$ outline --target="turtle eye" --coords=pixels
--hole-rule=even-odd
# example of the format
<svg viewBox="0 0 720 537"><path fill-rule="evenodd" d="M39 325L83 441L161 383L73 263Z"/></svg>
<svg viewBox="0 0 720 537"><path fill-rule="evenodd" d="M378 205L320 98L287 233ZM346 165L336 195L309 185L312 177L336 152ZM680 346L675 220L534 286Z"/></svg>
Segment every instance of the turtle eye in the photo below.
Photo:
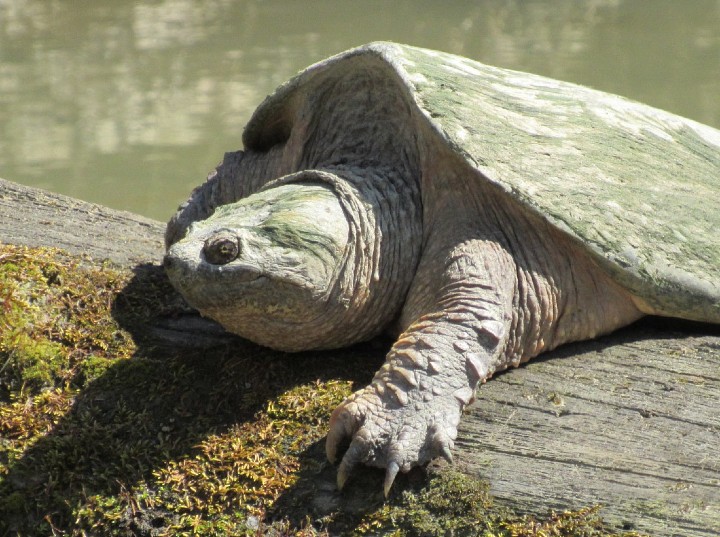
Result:
<svg viewBox="0 0 720 537"><path fill-rule="evenodd" d="M239 254L239 244L236 236L229 233L219 233L207 239L204 244L203 251L206 262L216 265L224 265L236 259Z"/></svg>

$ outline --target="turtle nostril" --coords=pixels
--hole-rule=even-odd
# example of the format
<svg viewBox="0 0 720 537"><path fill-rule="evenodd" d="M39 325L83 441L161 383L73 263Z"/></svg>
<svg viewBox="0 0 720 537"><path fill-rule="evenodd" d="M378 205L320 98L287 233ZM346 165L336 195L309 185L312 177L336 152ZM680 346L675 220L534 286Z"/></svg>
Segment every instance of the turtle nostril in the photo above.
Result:
<svg viewBox="0 0 720 537"><path fill-rule="evenodd" d="M203 251L206 262L216 265L223 265L232 261L238 257L240 250L238 240L236 236L228 233L220 233L207 239L204 244Z"/></svg>

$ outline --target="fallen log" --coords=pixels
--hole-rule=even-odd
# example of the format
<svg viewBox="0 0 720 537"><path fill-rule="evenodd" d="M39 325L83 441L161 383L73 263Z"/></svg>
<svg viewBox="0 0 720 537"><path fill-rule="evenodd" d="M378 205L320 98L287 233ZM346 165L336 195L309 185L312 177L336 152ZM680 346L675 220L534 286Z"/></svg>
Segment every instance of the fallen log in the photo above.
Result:
<svg viewBox="0 0 720 537"><path fill-rule="evenodd" d="M713 536L720 527L720 417L717 410L720 399L720 333L716 327L668 320L644 321L600 340L568 345L516 370L510 371L486 384L462 422L454 456L460 471L488 481L496 502L524 513L543 515L551 509L569 510L602 504L601 515L617 530L635 530L658 536ZM75 254L107 259L128 272L143 267L158 274L162 250L163 224L134 215L0 180L0 243L36 246L55 246ZM156 338L162 337L176 346L210 345L226 338L214 324L186 315L183 320L160 318L141 329ZM334 469L327 467L308 478L314 495L313 513L317 516L352 502L353 486L341 495L334 490ZM310 455L321 464L323 450L315 449ZM194 333L191 338L177 336L186 327ZM365 376L369 381L374 365L370 365ZM376 354L380 360L384 352L381 348Z"/></svg>

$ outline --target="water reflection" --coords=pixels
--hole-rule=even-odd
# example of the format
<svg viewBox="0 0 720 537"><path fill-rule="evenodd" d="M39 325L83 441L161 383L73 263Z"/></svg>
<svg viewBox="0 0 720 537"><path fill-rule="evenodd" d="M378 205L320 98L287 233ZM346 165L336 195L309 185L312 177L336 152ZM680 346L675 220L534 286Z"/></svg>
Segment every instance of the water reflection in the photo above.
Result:
<svg viewBox="0 0 720 537"><path fill-rule="evenodd" d="M189 0L88 2L51 0L0 0L0 176L164 219L226 151L239 147L242 128L250 113L268 92L301 68L328 55L368 41L386 39L450 51L496 65L540 73L626 95L720 127L720 0L638 2L617 0L442 2L395 1L281 1Z"/></svg>

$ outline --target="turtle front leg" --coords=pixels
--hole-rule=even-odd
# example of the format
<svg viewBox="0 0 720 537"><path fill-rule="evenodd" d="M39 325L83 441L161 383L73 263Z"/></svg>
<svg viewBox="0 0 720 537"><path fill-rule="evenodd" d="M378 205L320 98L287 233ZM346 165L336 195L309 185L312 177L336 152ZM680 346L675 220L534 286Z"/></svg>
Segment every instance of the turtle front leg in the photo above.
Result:
<svg viewBox="0 0 720 537"><path fill-rule="evenodd" d="M476 387L496 371L507 367L505 349L513 322L512 309L516 288L515 266L511 256L497 243L479 240L467 242L449 252L429 252L421 264L403 314L409 325L389 352L386 361L369 386L355 393L336 409L331 418L326 447L328 459L335 463L340 445L350 437L351 443L339 466L337 479L339 488L343 487L352 469L359 463L387 468L383 492L387 495L397 474L439 456L449 460L463 408L473 400ZM437 258L444 259L445 267L437 265Z"/></svg>

